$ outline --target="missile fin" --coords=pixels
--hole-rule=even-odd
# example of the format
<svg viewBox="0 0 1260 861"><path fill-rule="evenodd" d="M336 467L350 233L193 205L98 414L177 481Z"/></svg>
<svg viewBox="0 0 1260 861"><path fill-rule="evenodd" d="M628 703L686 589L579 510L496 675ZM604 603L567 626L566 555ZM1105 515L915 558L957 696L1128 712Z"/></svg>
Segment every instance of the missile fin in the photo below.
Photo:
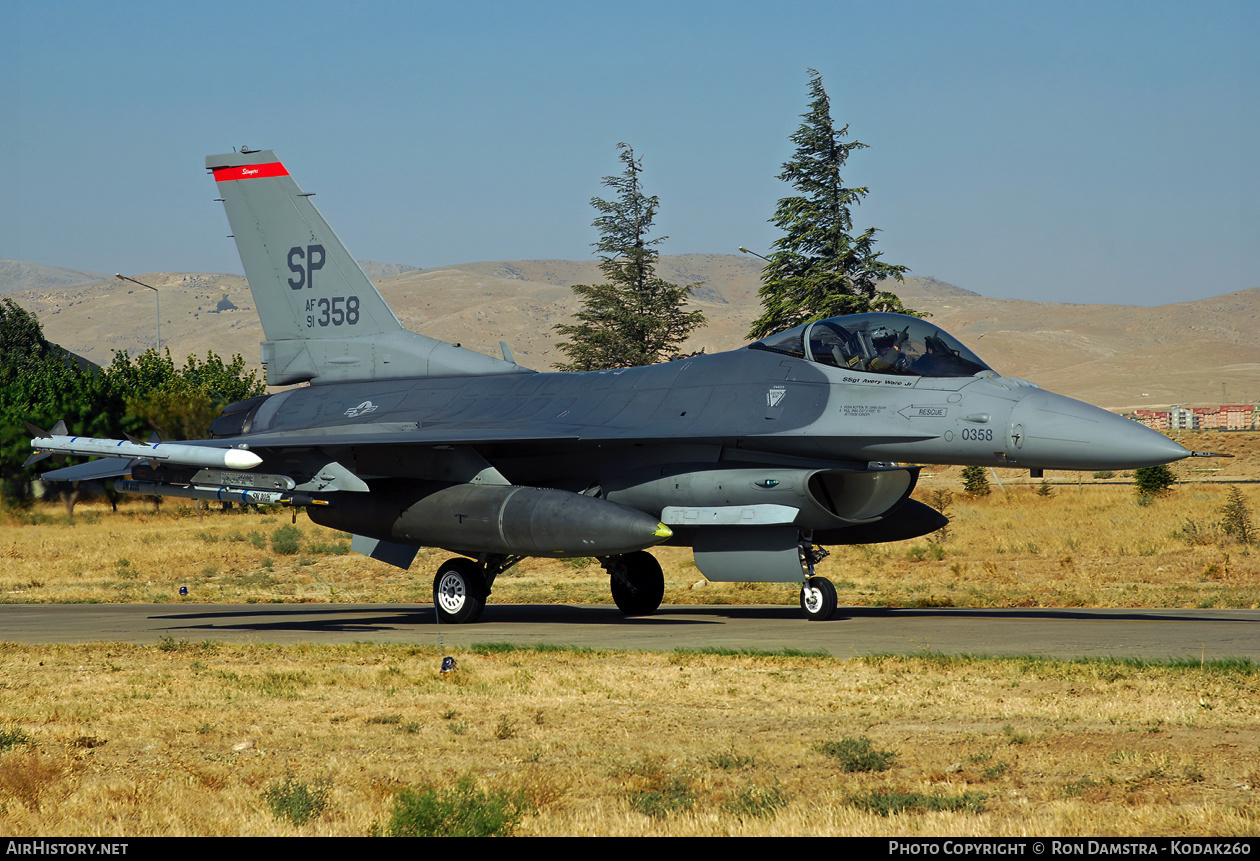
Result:
<svg viewBox="0 0 1260 861"><path fill-rule="evenodd" d="M40 451L36 451L27 458L23 464L23 468L27 467L48 457L54 453L50 451L46 452Z"/></svg>

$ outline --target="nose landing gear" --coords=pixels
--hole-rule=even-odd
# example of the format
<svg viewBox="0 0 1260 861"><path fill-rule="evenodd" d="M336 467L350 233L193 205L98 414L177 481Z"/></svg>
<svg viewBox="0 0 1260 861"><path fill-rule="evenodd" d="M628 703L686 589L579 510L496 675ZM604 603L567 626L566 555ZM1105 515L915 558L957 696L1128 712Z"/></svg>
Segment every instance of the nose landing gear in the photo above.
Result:
<svg viewBox="0 0 1260 861"><path fill-rule="evenodd" d="M838 605L837 593L833 584L827 578L814 576L814 566L829 554L827 550L813 546L810 538L802 536L799 548L802 571L805 577L800 593L800 606L807 620L812 621L826 621L832 617Z"/></svg>

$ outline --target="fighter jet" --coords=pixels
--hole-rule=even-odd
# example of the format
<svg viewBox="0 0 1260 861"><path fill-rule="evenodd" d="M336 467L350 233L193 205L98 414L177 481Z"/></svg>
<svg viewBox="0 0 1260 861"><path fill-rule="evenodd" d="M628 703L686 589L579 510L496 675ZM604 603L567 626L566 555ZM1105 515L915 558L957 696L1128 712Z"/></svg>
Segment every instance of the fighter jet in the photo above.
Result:
<svg viewBox="0 0 1260 861"><path fill-rule="evenodd" d="M1115 414L999 374L967 347L927 319L878 312L818 320L721 354L701 355L652 366L583 373L541 373L518 366L504 347L501 360L407 331L273 151L243 151L207 157L265 330L262 352L268 384L290 389L232 404L211 424L211 439L169 444L90 440L40 432L31 444L40 453L100 454L116 443L117 456L46 473L52 481L124 475L117 489L132 493L301 505L314 522L353 534L352 549L406 570L422 545L459 554L439 567L432 588L439 623L470 623L480 617L497 576L527 556L596 557L607 571L615 604L628 616L652 614L663 598L662 568L647 549L660 544L691 546L698 569L710 580L800 583L801 608L808 620L826 620L836 611L836 589L814 570L829 546L894 541L929 534L947 523L937 511L910 498L923 463L1071 470L1128 469L1175 461L1191 453L1161 434Z"/></svg>

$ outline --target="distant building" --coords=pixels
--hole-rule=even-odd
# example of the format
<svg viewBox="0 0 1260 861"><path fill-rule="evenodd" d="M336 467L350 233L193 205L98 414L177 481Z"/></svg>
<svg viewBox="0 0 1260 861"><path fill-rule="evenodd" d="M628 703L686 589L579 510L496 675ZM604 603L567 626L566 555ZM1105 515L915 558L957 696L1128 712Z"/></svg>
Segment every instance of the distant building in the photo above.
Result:
<svg viewBox="0 0 1260 861"><path fill-rule="evenodd" d="M1203 430L1217 429L1221 427L1221 417L1219 412L1219 408L1203 408L1194 408L1195 418L1195 428Z"/></svg>
<svg viewBox="0 0 1260 861"><path fill-rule="evenodd" d="M1177 406L1170 409L1168 413L1168 427L1171 429L1192 429L1196 428L1196 417L1193 409L1181 406Z"/></svg>
<svg viewBox="0 0 1260 861"><path fill-rule="evenodd" d="M1155 430L1248 430L1260 426L1260 406L1249 404L1235 404L1216 407L1197 407L1189 408L1178 405L1166 411L1152 410L1135 410L1129 417Z"/></svg>
<svg viewBox="0 0 1260 861"><path fill-rule="evenodd" d="M1225 405L1220 407L1225 429L1232 430L1250 429L1253 425L1253 420L1255 408L1253 405L1246 404L1242 405Z"/></svg>
<svg viewBox="0 0 1260 861"><path fill-rule="evenodd" d="M1167 412L1151 410L1137 410L1131 415L1134 420L1156 430L1168 430L1169 416Z"/></svg>

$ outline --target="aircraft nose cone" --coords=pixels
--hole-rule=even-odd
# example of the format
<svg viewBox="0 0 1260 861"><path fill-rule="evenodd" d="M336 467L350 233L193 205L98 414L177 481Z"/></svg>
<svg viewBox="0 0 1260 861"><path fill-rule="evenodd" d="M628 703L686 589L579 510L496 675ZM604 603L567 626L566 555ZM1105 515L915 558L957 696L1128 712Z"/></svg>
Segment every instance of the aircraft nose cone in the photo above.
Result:
<svg viewBox="0 0 1260 861"><path fill-rule="evenodd" d="M1190 452L1171 439L1136 422L1083 402L1042 390L1033 390L1022 398L1011 411L1008 444L1009 452L1020 464L1033 468L1070 469L1129 469L1167 463L1189 456Z"/></svg>

